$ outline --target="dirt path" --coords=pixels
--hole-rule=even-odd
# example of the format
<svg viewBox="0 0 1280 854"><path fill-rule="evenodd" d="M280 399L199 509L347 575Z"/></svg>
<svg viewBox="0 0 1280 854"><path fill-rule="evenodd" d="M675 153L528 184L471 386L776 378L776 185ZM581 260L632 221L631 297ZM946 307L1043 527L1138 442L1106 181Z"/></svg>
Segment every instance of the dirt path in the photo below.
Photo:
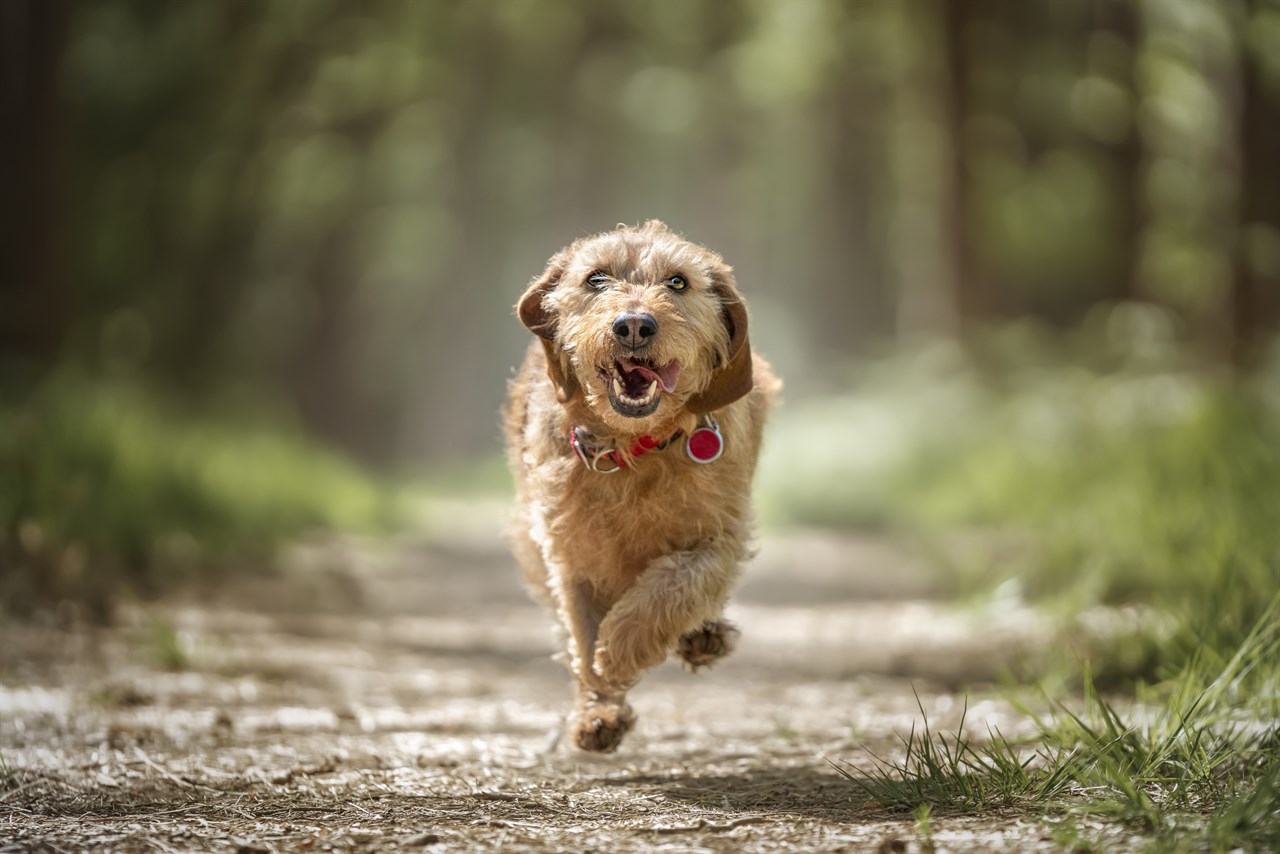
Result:
<svg viewBox="0 0 1280 854"><path fill-rule="evenodd" d="M740 650L713 672L693 676L668 663L648 677L632 695L641 723L616 756L596 757L550 746L569 701L566 673L553 660L548 618L527 600L497 539L460 540L451 546L364 547L324 541L303 549L282 577L246 582L220 594L133 613L129 625L109 632L65 632L41 626L6 626L0 669L0 851L269 851L311 850L550 851L923 851L913 819L881 812L829 766L827 758L865 766L869 749L886 756L918 717L916 692L935 725L954 728L964 702L951 689L986 678L1045 643L1029 610L960 611L933 600L930 574L882 543L795 534L767 540L731 612L745 632ZM1056 851L1047 827L1009 818L935 819L929 823L936 851ZM969 690L969 719L980 732L988 722L1012 734L1021 724L1002 700ZM186 669L170 673L156 664L163 656L186 658Z"/></svg>

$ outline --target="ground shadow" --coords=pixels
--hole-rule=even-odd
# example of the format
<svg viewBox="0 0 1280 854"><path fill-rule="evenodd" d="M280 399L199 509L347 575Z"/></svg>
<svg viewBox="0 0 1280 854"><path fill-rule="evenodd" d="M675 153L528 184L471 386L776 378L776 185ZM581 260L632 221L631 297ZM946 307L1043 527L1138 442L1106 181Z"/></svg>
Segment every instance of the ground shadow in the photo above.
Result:
<svg viewBox="0 0 1280 854"><path fill-rule="evenodd" d="M856 819L883 818L882 810L872 806L863 792L853 783L831 770L799 766L789 767L755 767L738 773L689 774L685 773L628 775L602 781L603 785L633 788L643 792L657 792L671 798L724 811L799 815L845 822Z"/></svg>

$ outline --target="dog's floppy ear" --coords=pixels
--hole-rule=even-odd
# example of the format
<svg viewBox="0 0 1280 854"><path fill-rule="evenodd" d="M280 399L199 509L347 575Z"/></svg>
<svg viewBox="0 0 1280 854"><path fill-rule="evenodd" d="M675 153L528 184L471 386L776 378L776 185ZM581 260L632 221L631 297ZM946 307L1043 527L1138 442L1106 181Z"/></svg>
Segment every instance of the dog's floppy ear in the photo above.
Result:
<svg viewBox="0 0 1280 854"><path fill-rule="evenodd" d="M566 354L556 341L557 319L554 311L547 307L546 298L558 284L563 273L563 264L559 255L551 259L546 269L528 288L516 306L518 316L523 325L539 337L545 353L548 373L555 387L558 402L566 403L581 391L569 364Z"/></svg>
<svg viewBox="0 0 1280 854"><path fill-rule="evenodd" d="M721 301L722 317L729 335L729 341L726 357L717 367L707 388L687 401L686 408L696 414L706 414L744 397L753 388L753 371L752 356L748 335L748 315L746 306L734 284L730 267L719 265L711 274L713 289Z"/></svg>

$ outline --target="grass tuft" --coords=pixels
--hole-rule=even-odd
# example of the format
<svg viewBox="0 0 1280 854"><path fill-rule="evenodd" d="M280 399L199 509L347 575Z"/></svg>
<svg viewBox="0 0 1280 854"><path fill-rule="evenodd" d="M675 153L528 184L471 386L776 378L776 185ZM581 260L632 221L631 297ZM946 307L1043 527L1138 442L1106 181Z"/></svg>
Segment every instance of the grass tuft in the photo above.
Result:
<svg viewBox="0 0 1280 854"><path fill-rule="evenodd" d="M186 670L190 663L189 657L183 637L168 620L158 616L151 618L147 633L150 650L157 663L162 669L174 672Z"/></svg>
<svg viewBox="0 0 1280 854"><path fill-rule="evenodd" d="M988 729L988 740L979 746L965 736L966 705L955 735L947 736L934 732L917 693L922 722L918 732L914 724L907 736L899 736L905 753L902 759L887 760L867 751L876 764L871 771L863 774L847 764L828 760L841 775L863 791L874 805L896 812L934 811L949 814L978 813L1041 802L1058 790L1060 782L1036 768L1037 754L1026 755L995 729Z"/></svg>
<svg viewBox="0 0 1280 854"><path fill-rule="evenodd" d="M1246 845L1264 850L1280 839L1280 728L1277 715L1280 692L1274 663L1280 659L1280 597L1278 593L1232 655L1222 659L1209 652L1189 662L1175 678L1143 693L1123 710L1099 692L1085 669L1083 704L1053 701L1048 716L1022 708L1038 726L1037 749L1021 749L993 730L986 744L977 745L964 736L964 719L953 737L933 732L921 704L922 726L902 738L904 758L885 761L877 756L875 769L863 774L846 764L831 764L880 807L907 813L923 807L951 814L976 814L1008 807L1043 814L1083 814L1117 820L1149 835L1160 850L1227 850Z"/></svg>

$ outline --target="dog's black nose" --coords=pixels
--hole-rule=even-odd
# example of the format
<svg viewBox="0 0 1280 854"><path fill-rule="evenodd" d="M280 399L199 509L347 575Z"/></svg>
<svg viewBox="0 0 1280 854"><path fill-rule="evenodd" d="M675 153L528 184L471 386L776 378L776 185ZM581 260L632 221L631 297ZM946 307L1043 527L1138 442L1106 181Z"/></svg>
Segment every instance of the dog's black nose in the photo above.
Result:
<svg viewBox="0 0 1280 854"><path fill-rule="evenodd" d="M631 349L636 349L647 343L658 331L657 321L652 315L630 312L618 316L613 325L613 333L620 342Z"/></svg>

